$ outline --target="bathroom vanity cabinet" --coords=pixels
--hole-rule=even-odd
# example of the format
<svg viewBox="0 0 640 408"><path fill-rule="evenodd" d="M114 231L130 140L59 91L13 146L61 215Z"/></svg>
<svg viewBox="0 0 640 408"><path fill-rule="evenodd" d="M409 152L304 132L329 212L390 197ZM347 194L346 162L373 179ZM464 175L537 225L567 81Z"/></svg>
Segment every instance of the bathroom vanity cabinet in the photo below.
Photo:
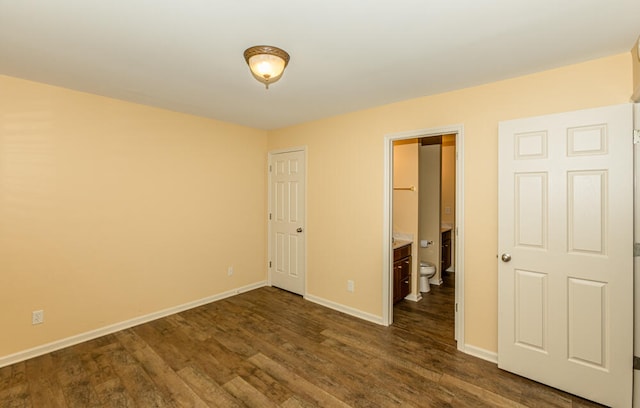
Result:
<svg viewBox="0 0 640 408"><path fill-rule="evenodd" d="M451 229L443 231L441 235L441 271L446 271L451 265L452 258L451 255L452 242L451 237Z"/></svg>
<svg viewBox="0 0 640 408"><path fill-rule="evenodd" d="M408 244L394 249L393 254L394 263L393 266L394 279L393 292L393 300L394 304L401 300L411 293L411 244Z"/></svg>

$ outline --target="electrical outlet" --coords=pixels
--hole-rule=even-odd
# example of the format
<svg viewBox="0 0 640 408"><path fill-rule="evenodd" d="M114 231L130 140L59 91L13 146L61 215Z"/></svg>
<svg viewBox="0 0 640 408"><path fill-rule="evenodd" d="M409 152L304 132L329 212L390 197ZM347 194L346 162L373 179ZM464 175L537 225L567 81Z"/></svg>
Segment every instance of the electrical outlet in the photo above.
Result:
<svg viewBox="0 0 640 408"><path fill-rule="evenodd" d="M32 325L42 324L44 321L44 311L42 310L32 311Z"/></svg>
<svg viewBox="0 0 640 408"><path fill-rule="evenodd" d="M233 266L229 266L228 269L227 274L228 276L232 276L234 272L234 270Z"/></svg>
<svg viewBox="0 0 640 408"><path fill-rule="evenodd" d="M350 292L354 292L354 281L352 280L348 280L347 283L347 290Z"/></svg>
<svg viewBox="0 0 640 408"><path fill-rule="evenodd" d="M449 206L445 206L445 214L451 214L451 207Z"/></svg>

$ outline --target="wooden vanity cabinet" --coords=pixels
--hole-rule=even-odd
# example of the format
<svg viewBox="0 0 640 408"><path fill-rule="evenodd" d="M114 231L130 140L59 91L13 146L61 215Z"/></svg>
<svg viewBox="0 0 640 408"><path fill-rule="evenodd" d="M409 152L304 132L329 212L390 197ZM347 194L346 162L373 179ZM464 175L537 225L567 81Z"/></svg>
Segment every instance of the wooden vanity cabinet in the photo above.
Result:
<svg viewBox="0 0 640 408"><path fill-rule="evenodd" d="M441 271L446 271L451 265L451 250L452 246L451 235L451 229L446 231L442 232L441 237L442 241L441 242Z"/></svg>
<svg viewBox="0 0 640 408"><path fill-rule="evenodd" d="M394 274L393 299L394 304L401 300L411 293L411 244L409 244L404 246L394 249L393 254L394 259L393 270Z"/></svg>

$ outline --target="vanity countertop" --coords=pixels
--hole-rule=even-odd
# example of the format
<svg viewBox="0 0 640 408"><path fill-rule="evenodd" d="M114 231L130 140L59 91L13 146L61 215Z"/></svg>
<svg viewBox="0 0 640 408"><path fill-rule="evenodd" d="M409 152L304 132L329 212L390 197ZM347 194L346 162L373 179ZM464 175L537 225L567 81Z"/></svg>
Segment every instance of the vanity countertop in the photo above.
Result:
<svg viewBox="0 0 640 408"><path fill-rule="evenodd" d="M451 231L452 229L452 224L448 223L443 223L441 224L440 233L443 233L447 231Z"/></svg>
<svg viewBox="0 0 640 408"><path fill-rule="evenodd" d="M408 245L412 244L412 241L408 240L405 240L395 239L393 243L393 248L394 250Z"/></svg>

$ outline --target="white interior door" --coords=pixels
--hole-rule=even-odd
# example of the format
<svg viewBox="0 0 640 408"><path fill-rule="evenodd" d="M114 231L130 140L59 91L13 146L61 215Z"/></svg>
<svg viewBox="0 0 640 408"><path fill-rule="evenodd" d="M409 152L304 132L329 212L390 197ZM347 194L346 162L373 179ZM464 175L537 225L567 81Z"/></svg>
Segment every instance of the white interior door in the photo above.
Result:
<svg viewBox="0 0 640 408"><path fill-rule="evenodd" d="M630 407L632 399L633 313L633 104L615 106L504 122L499 125L499 309L498 361L501 368L600 403L617 407Z"/></svg>
<svg viewBox="0 0 640 408"><path fill-rule="evenodd" d="M305 246L304 242L305 198L305 151L295 151L270 154L270 161L270 269L271 285L299 294L304 295L305 281Z"/></svg>

